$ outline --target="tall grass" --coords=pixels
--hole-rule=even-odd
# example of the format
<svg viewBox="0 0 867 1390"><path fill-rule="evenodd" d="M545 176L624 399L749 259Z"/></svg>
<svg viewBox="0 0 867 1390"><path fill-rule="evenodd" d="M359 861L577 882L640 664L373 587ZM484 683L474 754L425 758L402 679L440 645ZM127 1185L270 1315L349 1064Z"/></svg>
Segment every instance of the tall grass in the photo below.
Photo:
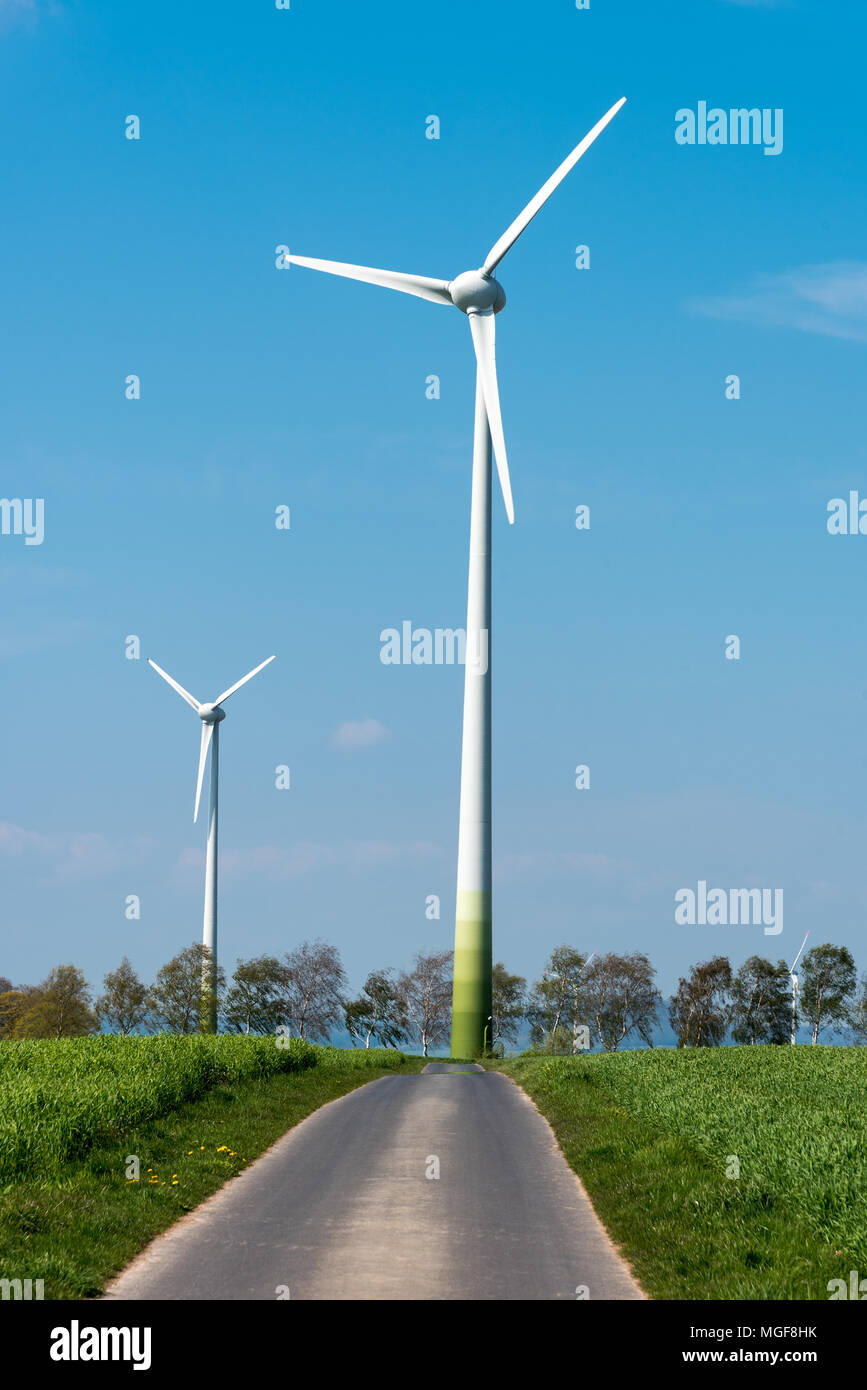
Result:
<svg viewBox="0 0 867 1390"><path fill-rule="evenodd" d="M771 1204L782 1206L830 1245L843 1245L867 1261L867 1051L864 1047L798 1046L639 1050L580 1058L535 1058L527 1054L506 1068L542 1102L548 1097L568 1110L579 1100L575 1090L588 1087L608 1097L627 1114L672 1140L682 1140L712 1165L729 1202L751 1203L759 1210Z"/></svg>
<svg viewBox="0 0 867 1390"><path fill-rule="evenodd" d="M346 1051L287 1038L288 1046L277 1046L275 1037L215 1036L180 1036L164 1034L153 1037L104 1036L68 1039L0 1041L0 1182L58 1174L67 1161L84 1155L93 1145L192 1101L217 1085L309 1069L366 1069L400 1067L403 1055L381 1049Z"/></svg>

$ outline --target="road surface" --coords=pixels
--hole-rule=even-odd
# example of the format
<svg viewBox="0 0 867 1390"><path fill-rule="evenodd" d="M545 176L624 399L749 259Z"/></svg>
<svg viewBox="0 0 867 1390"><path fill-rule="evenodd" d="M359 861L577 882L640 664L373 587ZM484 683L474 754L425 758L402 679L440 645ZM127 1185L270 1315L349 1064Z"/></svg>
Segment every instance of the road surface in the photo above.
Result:
<svg viewBox="0 0 867 1390"><path fill-rule="evenodd" d="M430 1064L422 1074L385 1076L320 1109L295 1127L243 1173L157 1239L107 1287L105 1298L140 1300L517 1300L634 1299L644 1297L598 1222L581 1185L564 1160L548 1125L523 1092L503 1075L470 1066Z"/></svg>

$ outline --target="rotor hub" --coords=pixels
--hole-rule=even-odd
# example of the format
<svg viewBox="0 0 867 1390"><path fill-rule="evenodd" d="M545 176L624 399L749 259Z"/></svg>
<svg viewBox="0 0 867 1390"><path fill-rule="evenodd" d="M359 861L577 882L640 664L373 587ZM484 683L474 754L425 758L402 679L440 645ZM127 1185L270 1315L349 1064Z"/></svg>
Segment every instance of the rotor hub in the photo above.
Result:
<svg viewBox="0 0 867 1390"><path fill-rule="evenodd" d="M475 312L499 312L505 306L506 300L505 292L499 282L491 276L485 276L481 270L472 270L463 273L449 284L449 293L454 304L464 313Z"/></svg>
<svg viewBox="0 0 867 1390"><path fill-rule="evenodd" d="M210 704L206 704L201 706L198 711L198 715L203 722L209 724L216 724L225 718L225 712L218 706Z"/></svg>

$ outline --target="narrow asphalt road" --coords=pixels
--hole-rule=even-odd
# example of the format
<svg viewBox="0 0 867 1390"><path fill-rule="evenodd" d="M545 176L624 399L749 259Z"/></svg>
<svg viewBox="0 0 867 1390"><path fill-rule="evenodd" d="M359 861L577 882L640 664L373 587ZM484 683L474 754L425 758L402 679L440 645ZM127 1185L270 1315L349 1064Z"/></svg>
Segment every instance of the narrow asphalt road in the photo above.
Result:
<svg viewBox="0 0 867 1390"><path fill-rule="evenodd" d="M105 1298L140 1300L465 1300L634 1299L644 1297L609 1241L545 1121L522 1091L503 1075L467 1066L432 1064L421 1074L381 1078L320 1109L283 1137L251 1167L156 1240L107 1287Z"/></svg>

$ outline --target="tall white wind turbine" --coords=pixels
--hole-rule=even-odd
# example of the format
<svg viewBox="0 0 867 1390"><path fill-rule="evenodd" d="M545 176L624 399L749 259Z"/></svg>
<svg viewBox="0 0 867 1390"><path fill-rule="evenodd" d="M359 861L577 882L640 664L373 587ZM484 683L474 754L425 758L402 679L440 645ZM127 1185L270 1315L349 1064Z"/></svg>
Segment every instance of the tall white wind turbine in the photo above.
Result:
<svg viewBox="0 0 867 1390"><path fill-rule="evenodd" d="M476 385L462 751L451 1056L476 1056L484 1047L484 1025L491 1012L492 943L491 938L491 708L490 643L491 609L491 456L492 448L509 523L515 518L499 399L495 354L495 316L506 304L506 295L492 272L562 181L627 100L623 97L606 113L570 153L492 247L480 269L466 271L451 281L289 254L284 258L293 264L393 289L463 311L468 316L476 362Z"/></svg>
<svg viewBox="0 0 867 1390"><path fill-rule="evenodd" d="M201 703L149 657L148 663L196 712L202 722L200 749L194 808L194 822L197 821L205 767L210 748L210 806L206 858L203 929L203 943L209 953L203 965L202 995L203 1009L203 1031L217 1033L217 999L215 987L217 966L217 915L219 724L226 717L221 704L276 658L273 654L210 703Z"/></svg>
<svg viewBox="0 0 867 1390"><path fill-rule="evenodd" d="M795 1045L796 1041L796 1030L797 1022L796 1018L797 1006L796 1002L800 997L800 993L797 975L795 973L795 967L804 949L809 934L808 930L801 947L794 960L789 970L792 984L792 1003L791 1026L791 1035L790 1039L791 1045Z"/></svg>

